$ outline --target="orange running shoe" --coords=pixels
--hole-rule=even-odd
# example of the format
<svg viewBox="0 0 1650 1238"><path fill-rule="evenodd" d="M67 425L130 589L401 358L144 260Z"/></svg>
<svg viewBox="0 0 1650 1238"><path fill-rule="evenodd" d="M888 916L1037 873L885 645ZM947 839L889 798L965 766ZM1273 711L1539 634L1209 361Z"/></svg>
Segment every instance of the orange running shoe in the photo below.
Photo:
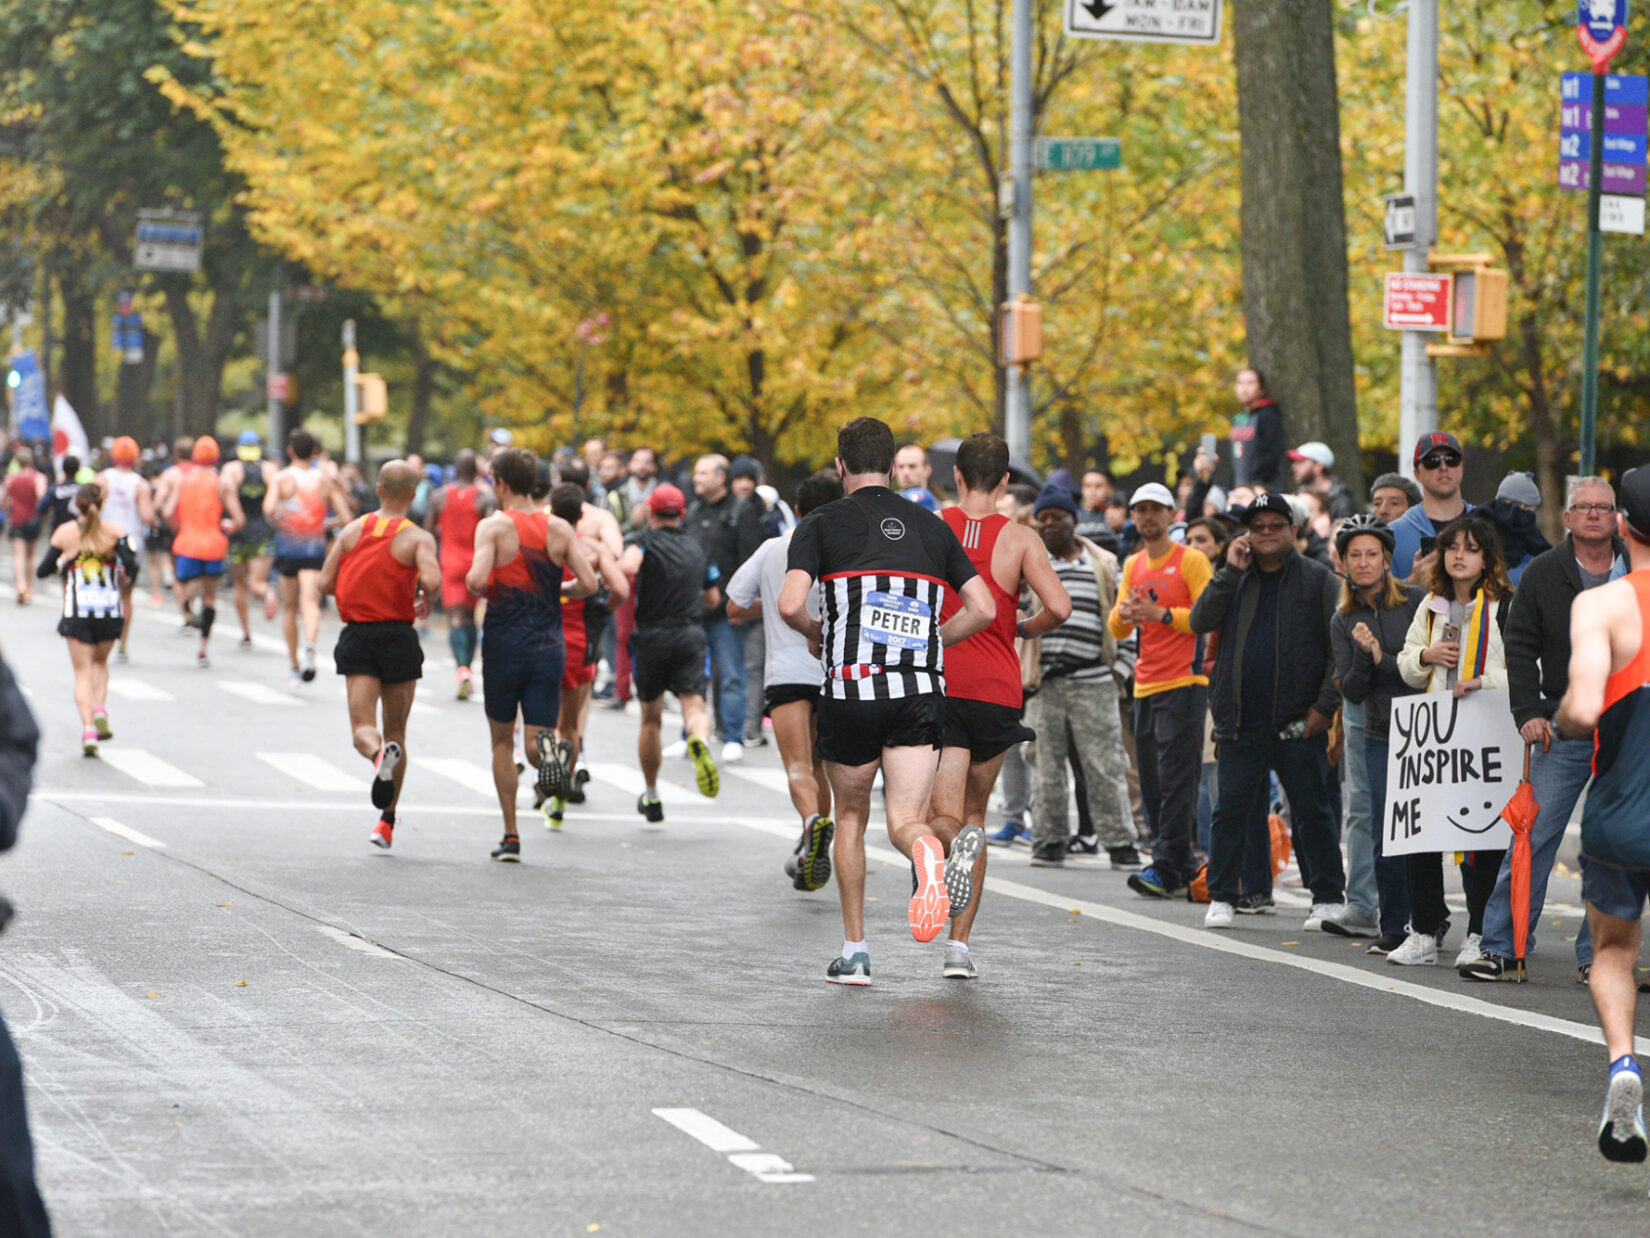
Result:
<svg viewBox="0 0 1650 1238"><path fill-rule="evenodd" d="M472 689L472 668L460 666L457 671L457 678L456 695L458 700L466 700L470 698Z"/></svg>
<svg viewBox="0 0 1650 1238"><path fill-rule="evenodd" d="M939 839L931 834L924 834L916 842L911 856L916 880L916 888L909 904L909 923L914 938L921 943L934 940L946 925L950 914L950 901L945 882L945 850Z"/></svg>
<svg viewBox="0 0 1650 1238"><path fill-rule="evenodd" d="M387 851L391 847L393 838L393 826L390 822L381 819L373 829L370 836L370 840L372 844Z"/></svg>

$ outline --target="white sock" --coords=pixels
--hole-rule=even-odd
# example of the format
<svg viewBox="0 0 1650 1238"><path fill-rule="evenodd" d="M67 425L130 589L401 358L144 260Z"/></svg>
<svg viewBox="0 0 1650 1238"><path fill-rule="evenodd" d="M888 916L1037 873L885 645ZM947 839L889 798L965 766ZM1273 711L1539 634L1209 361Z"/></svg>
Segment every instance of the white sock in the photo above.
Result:
<svg viewBox="0 0 1650 1238"><path fill-rule="evenodd" d="M969 951L968 944L953 938L948 938L945 943L945 949L959 949L966 953Z"/></svg>
<svg viewBox="0 0 1650 1238"><path fill-rule="evenodd" d="M866 941L851 942L844 939L841 951L841 957L845 960L850 960L855 953L868 953L868 946Z"/></svg>
<svg viewBox="0 0 1650 1238"><path fill-rule="evenodd" d="M657 791L656 786L650 785L645 788L645 794L649 796L657 796Z"/></svg>

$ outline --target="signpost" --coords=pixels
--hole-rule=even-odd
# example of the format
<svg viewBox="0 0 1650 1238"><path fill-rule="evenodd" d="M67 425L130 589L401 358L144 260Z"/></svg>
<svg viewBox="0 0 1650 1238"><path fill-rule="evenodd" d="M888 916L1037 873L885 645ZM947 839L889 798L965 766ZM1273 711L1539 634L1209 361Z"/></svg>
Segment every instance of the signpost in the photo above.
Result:
<svg viewBox="0 0 1650 1238"><path fill-rule="evenodd" d="M1385 247L1389 249L1407 249L1413 246L1416 240L1416 203L1414 195L1389 195L1386 199L1384 226Z"/></svg>
<svg viewBox="0 0 1650 1238"><path fill-rule="evenodd" d="M134 264L138 269L168 272L192 272L200 269L204 237L202 215L192 212L166 210L140 210L136 236Z"/></svg>
<svg viewBox="0 0 1650 1238"><path fill-rule="evenodd" d="M1418 274L1391 272L1385 276L1384 324L1389 329L1443 333L1450 330L1453 276L1449 274Z"/></svg>
<svg viewBox="0 0 1650 1238"><path fill-rule="evenodd" d="M1073 37L1214 45L1219 42L1222 0L1066 0L1064 33Z"/></svg>
<svg viewBox="0 0 1650 1238"><path fill-rule="evenodd" d="M1112 138L1062 138L1047 137L1036 139L1034 155L1035 169L1042 171L1097 170L1113 170L1121 167L1120 141Z"/></svg>

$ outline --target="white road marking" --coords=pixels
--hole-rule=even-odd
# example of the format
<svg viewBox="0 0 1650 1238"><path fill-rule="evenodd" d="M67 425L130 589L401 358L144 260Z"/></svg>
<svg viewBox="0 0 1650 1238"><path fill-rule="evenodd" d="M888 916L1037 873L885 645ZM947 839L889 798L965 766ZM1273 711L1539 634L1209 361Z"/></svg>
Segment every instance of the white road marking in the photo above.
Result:
<svg viewBox="0 0 1650 1238"><path fill-rule="evenodd" d="M316 930L349 949L375 957L400 959L404 957L381 947L360 937L329 925L315 925Z"/></svg>
<svg viewBox="0 0 1650 1238"><path fill-rule="evenodd" d="M170 702L176 699L172 693L141 680L118 675L110 676L108 687L110 695L129 701L152 702Z"/></svg>
<svg viewBox="0 0 1650 1238"><path fill-rule="evenodd" d="M368 780L352 776L321 758L310 754L285 752L260 752L255 754L258 759L282 773L318 790L327 791L359 791L365 789Z"/></svg>
<svg viewBox="0 0 1650 1238"><path fill-rule="evenodd" d="M783 770L737 763L718 766L724 776L730 776L783 796L789 797L789 780Z"/></svg>
<svg viewBox="0 0 1650 1238"><path fill-rule="evenodd" d="M241 697L255 704L279 707L300 707L303 703L299 696L255 681L229 680L218 680L216 685L223 690Z"/></svg>
<svg viewBox="0 0 1650 1238"><path fill-rule="evenodd" d="M638 767L619 763L598 761L586 763L592 779L614 786L628 795L640 795L645 789L645 781ZM712 803L694 789L679 785L663 778L663 766L657 789L662 802L667 805L682 807L695 805L704 806Z"/></svg>
<svg viewBox="0 0 1650 1238"><path fill-rule="evenodd" d="M460 758L420 757L414 761L414 767L427 770L487 797L492 798L496 796L496 789L491 771L474 762Z"/></svg>
<svg viewBox="0 0 1650 1238"><path fill-rule="evenodd" d="M361 800L331 801L301 799L277 800L242 797L120 794L46 789L34 792L34 798L67 806L78 804L106 805L116 802L123 806L194 808L202 811L241 810L249 814L326 812L363 813ZM409 812L420 817L465 816L498 817L496 802L492 805L427 803L416 799L402 799L397 818ZM727 819L726 810L716 808L714 801L696 800L704 812L679 811L670 819L677 824L719 824ZM599 812L576 808L568 820L570 827L582 822L644 823L636 812ZM794 842L797 826L794 819L758 818L740 822ZM248 823L269 824L265 815L247 816Z"/></svg>
<svg viewBox="0 0 1650 1238"><path fill-rule="evenodd" d="M103 746L100 750L100 758L103 763L150 787L194 788L205 786L202 781L143 749Z"/></svg>
<svg viewBox="0 0 1650 1238"><path fill-rule="evenodd" d="M148 848L163 849L165 844L112 818L99 816L90 818L91 822L108 832L133 843Z"/></svg>
<svg viewBox="0 0 1650 1238"><path fill-rule="evenodd" d="M655 1108L651 1112L715 1152L726 1156L730 1163L769 1184L795 1184L815 1181L813 1175L796 1173L792 1165L776 1154L765 1152L753 1141L698 1110L691 1108Z"/></svg>

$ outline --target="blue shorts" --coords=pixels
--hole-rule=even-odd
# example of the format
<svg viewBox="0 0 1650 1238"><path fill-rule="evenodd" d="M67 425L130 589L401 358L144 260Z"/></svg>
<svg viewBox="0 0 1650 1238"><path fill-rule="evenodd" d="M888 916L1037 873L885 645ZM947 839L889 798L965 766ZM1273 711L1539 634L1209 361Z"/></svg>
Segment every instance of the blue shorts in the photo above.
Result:
<svg viewBox="0 0 1650 1238"><path fill-rule="evenodd" d="M224 574L224 559L205 560L179 555L175 557L175 577L178 582L185 583L204 576L216 577Z"/></svg>
<svg viewBox="0 0 1650 1238"><path fill-rule="evenodd" d="M1622 920L1637 921L1642 917L1647 897L1650 897L1650 871L1620 868L1591 859L1584 854L1580 858L1582 877L1582 892L1584 901L1606 915Z"/></svg>
<svg viewBox="0 0 1650 1238"><path fill-rule="evenodd" d="M514 723L518 714L525 725L537 728L553 728L558 724L565 655L558 654L534 660L507 660L487 656L483 653L484 712L489 719L502 723Z"/></svg>

